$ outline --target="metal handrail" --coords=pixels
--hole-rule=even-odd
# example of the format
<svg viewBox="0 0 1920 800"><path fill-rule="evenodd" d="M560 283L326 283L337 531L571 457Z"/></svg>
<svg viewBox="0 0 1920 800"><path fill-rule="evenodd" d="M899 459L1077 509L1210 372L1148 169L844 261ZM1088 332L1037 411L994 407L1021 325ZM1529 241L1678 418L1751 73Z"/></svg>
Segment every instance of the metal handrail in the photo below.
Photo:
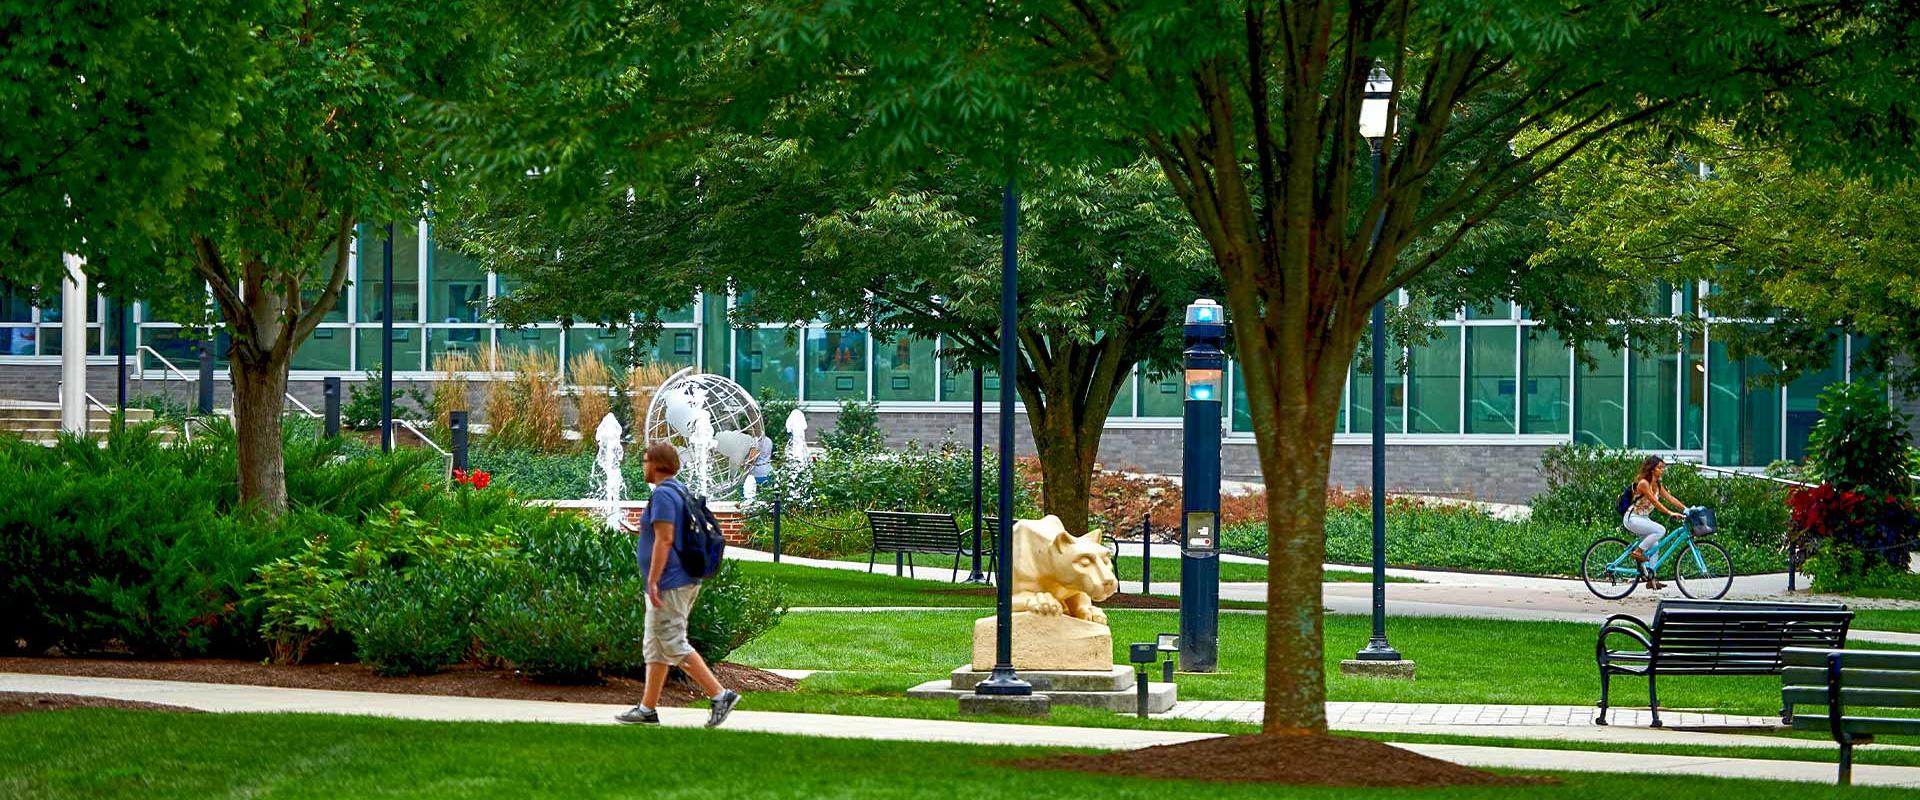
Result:
<svg viewBox="0 0 1920 800"><path fill-rule="evenodd" d="M1756 473L1711 466L1701 463L1684 462L1698 469L1715 473L1764 480L1771 482L1802 488L1810 488L1816 486L1815 484L1781 478L1760 473Z"/></svg>
<svg viewBox="0 0 1920 800"><path fill-rule="evenodd" d="M309 418L318 419L322 418L322 415L316 412L308 406L299 400L289 392L284 394L285 399L289 401L301 411Z"/></svg>
<svg viewBox="0 0 1920 800"><path fill-rule="evenodd" d="M152 347L147 345L139 345L136 350L136 355L142 352L150 354L161 363L169 371L184 381L197 381L197 377L191 378L168 359ZM143 361L137 363L137 369L143 379L145 369Z"/></svg>
<svg viewBox="0 0 1920 800"><path fill-rule="evenodd" d="M392 422L405 428L413 433L423 442L442 456L450 458L451 454L440 446L411 422L400 418L394 418Z"/></svg>
<svg viewBox="0 0 1920 800"><path fill-rule="evenodd" d="M93 406L111 417L115 412L113 408L108 406L89 393L83 393L85 400Z"/></svg>

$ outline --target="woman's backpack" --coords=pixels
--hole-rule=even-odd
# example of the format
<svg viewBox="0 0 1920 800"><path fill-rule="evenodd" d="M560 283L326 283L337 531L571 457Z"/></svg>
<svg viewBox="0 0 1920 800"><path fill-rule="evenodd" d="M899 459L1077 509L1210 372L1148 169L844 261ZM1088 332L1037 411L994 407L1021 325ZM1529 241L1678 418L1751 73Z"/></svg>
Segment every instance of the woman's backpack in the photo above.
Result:
<svg viewBox="0 0 1920 800"><path fill-rule="evenodd" d="M1617 503L1616 513L1624 515L1633 507L1638 480L1627 485L1619 497Z"/></svg>

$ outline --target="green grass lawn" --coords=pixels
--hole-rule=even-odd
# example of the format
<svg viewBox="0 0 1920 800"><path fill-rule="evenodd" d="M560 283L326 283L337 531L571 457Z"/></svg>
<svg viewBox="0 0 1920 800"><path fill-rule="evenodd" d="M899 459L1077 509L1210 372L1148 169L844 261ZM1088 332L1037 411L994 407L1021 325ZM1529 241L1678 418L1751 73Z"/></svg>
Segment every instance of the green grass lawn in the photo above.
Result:
<svg viewBox="0 0 1920 800"><path fill-rule="evenodd" d="M1920 633L1920 609L1857 609L1851 628L1857 630L1870 630ZM1869 647L1874 645L1862 645Z"/></svg>
<svg viewBox="0 0 1920 800"><path fill-rule="evenodd" d="M1524 739L1495 736L1469 736L1402 733L1357 732L1345 735L1391 742L1453 744L1559 750L1578 752L1631 753L1838 763L1838 747L1810 748L1798 747L1718 746L1706 743L1692 744L1662 744ZM1920 766L1920 751L1887 749L1864 743L1854 750L1855 763L1895 766ZM1875 744L1910 744L1910 742L1888 739ZM1831 739L1823 734L1819 740L1831 743Z"/></svg>
<svg viewBox="0 0 1920 800"><path fill-rule="evenodd" d="M753 561L736 561L745 574L770 578L781 584L791 607L992 607L995 599L990 595L974 593L976 587L935 580L914 579L894 576L888 567L877 567L874 573ZM1155 594L1176 594L1178 590L1178 561L1168 560L1172 570L1161 578L1156 562ZM1229 600L1222 603L1225 609L1259 609L1263 604ZM1260 565L1233 565L1265 569Z"/></svg>
<svg viewBox="0 0 1920 800"><path fill-rule="evenodd" d="M1592 656L1597 626L1577 623L1519 622L1448 618L1393 619L1389 631L1393 644L1419 663L1419 680L1410 682L1349 677L1338 674L1336 663L1366 643L1370 620L1363 616L1326 616L1326 663L1329 699L1437 703L1592 704L1598 697L1598 679ZM796 711L810 701L805 695L850 695L889 702L912 685L944 675L969 657L972 621L980 611L929 611L924 612L832 613L792 613L774 630L731 655L731 660L762 667L855 672L860 675L810 677L791 701ZM1265 616L1249 614L1221 615L1220 673L1181 675L1178 680L1182 699L1256 700L1261 696ZM1745 714L1775 714L1779 703L1779 679L1762 676L1680 676L1661 680L1661 694L1668 707L1686 709L1710 708ZM1178 629L1176 613L1122 609L1109 611L1118 663L1125 663L1124 647ZM1620 677L1614 681L1613 702L1621 707L1647 704L1646 681Z"/></svg>
<svg viewBox="0 0 1920 800"><path fill-rule="evenodd" d="M1289 798L1416 797L1441 800L1658 796L1683 788L1695 796L1789 796L1814 799L1895 797L1893 790L1682 777L1565 774L1560 785L1416 791L1304 789L1253 785L1211 784L1012 769L1005 762L1057 751L999 746L879 742L690 729L637 729L539 724L455 723L305 715L240 715L84 710L19 714L0 718L0 796L41 798L262 796L287 798L384 797L444 798L653 796L658 797L790 798L844 796L901 798L1088 797L1151 800L1200 793L1211 798Z"/></svg>

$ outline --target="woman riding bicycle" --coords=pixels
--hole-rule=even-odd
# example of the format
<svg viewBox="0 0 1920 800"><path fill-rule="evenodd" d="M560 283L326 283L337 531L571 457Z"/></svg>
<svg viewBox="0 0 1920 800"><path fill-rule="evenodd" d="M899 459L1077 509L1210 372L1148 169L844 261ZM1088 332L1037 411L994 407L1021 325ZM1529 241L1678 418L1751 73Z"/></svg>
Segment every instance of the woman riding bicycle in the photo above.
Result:
<svg viewBox="0 0 1920 800"><path fill-rule="evenodd" d="M1656 508L1672 518L1685 519L1684 511L1688 506L1677 499L1663 486L1662 479L1666 466L1659 456L1647 456L1641 464L1632 492L1632 501L1623 518L1622 525L1631 533L1641 537L1640 543L1627 554L1632 560L1643 565L1649 561L1650 554L1668 531L1660 524L1652 520L1649 515ZM1646 582L1651 589L1659 589L1663 586L1649 573Z"/></svg>

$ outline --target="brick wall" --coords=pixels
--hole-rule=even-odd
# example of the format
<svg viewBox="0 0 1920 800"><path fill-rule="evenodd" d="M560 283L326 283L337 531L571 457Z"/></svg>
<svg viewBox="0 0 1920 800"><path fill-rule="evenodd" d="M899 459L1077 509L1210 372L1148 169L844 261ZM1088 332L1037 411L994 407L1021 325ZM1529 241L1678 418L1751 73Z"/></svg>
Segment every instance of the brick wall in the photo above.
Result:
<svg viewBox="0 0 1920 800"><path fill-rule="evenodd" d="M727 545L742 546L748 544L750 538L745 528L744 515L736 508L727 508L715 507L713 511ZM629 503L623 503L622 514L626 523L636 528L640 525L646 505L645 501L633 501ZM558 509L561 513L597 514L599 509L588 506L563 506Z"/></svg>

